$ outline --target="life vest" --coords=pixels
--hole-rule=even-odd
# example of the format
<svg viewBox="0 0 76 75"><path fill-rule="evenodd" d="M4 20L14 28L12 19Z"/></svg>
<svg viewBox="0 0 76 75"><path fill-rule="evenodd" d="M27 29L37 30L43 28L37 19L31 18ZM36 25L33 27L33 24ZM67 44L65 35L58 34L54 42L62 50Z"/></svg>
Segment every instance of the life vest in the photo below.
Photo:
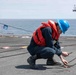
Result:
<svg viewBox="0 0 76 75"><path fill-rule="evenodd" d="M48 20L48 23L43 22L41 26L33 33L33 38L36 44L40 46L46 46L45 38L43 37L41 29L46 27L50 27L52 30L52 36L53 40L58 40L60 35L57 30L55 23L56 22L54 22L50 20Z"/></svg>

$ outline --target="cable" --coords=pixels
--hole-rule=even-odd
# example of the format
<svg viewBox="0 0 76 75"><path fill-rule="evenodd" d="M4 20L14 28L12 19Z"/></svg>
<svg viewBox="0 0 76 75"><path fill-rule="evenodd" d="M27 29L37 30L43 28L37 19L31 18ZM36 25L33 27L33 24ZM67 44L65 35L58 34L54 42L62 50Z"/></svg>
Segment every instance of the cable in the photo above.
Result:
<svg viewBox="0 0 76 75"><path fill-rule="evenodd" d="M26 54L29 52L25 52L27 53L19 53L11 55L5 56L0 57L1 58L5 58L15 56Z"/></svg>

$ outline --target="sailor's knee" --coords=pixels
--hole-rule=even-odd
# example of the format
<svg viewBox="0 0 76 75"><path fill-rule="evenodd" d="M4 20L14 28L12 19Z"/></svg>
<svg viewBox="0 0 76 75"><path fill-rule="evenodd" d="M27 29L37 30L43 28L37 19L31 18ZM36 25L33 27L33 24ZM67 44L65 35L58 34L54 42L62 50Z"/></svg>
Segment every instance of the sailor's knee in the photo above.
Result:
<svg viewBox="0 0 76 75"><path fill-rule="evenodd" d="M56 52L55 50L50 50L49 49L48 54L54 55Z"/></svg>

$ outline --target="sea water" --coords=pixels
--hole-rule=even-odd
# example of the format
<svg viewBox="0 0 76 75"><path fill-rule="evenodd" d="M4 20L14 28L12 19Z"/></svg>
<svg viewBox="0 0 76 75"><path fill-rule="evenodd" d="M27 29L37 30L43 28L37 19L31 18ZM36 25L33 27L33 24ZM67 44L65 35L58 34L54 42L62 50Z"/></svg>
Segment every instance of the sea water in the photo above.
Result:
<svg viewBox="0 0 76 75"><path fill-rule="evenodd" d="M38 27L40 26L42 22L47 22L49 19L0 19L0 35L21 35L32 34L37 28ZM69 22L70 26L70 27L66 33L61 35L62 36L76 36L76 19L65 19ZM56 20L56 19L50 19L51 20L57 21ZM6 24L7 28L5 27L4 29L4 24L5 26Z"/></svg>

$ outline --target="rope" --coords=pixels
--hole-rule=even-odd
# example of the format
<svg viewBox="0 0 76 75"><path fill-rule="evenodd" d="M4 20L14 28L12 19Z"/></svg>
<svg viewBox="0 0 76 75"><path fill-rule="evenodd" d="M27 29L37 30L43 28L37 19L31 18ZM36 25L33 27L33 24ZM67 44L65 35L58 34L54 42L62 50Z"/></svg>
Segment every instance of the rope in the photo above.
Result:
<svg viewBox="0 0 76 75"><path fill-rule="evenodd" d="M9 25L2 23L0 23L0 24L9 26L10 27L20 30L22 30L27 32L31 32L33 31L23 29L21 28L16 27Z"/></svg>

